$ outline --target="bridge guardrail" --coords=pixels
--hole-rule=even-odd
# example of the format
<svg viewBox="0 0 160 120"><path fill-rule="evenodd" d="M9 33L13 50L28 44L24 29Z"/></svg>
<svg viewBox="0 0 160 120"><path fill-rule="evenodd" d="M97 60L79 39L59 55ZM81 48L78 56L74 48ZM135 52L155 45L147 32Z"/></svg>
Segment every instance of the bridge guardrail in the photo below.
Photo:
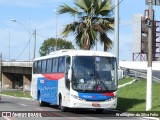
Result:
<svg viewBox="0 0 160 120"><path fill-rule="evenodd" d="M147 79L147 73L146 73L136 70L126 68L122 68L124 72L123 71L125 77L126 76L131 76L136 78L140 78ZM156 82L160 82L160 78L158 78L154 76L152 76L152 80Z"/></svg>

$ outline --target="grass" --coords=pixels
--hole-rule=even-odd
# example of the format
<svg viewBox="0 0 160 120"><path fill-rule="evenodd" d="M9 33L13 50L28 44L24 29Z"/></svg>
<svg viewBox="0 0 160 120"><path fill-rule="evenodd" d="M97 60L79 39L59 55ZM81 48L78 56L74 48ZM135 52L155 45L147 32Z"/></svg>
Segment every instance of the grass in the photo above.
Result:
<svg viewBox="0 0 160 120"><path fill-rule="evenodd" d="M130 85L128 85L124 87L119 89L118 92L118 102L117 109L121 111L146 111L146 80L139 80L135 82ZM153 81L152 84L152 109L149 111L160 111L160 83L157 83Z"/></svg>
<svg viewBox="0 0 160 120"><path fill-rule="evenodd" d="M0 92L0 94L10 95L11 96L22 97L31 98L30 93L31 92L18 91L4 91Z"/></svg>
<svg viewBox="0 0 160 120"><path fill-rule="evenodd" d="M124 78L120 80L118 80L118 85L121 85L126 83L129 82L133 81L135 78L129 77L128 78Z"/></svg>

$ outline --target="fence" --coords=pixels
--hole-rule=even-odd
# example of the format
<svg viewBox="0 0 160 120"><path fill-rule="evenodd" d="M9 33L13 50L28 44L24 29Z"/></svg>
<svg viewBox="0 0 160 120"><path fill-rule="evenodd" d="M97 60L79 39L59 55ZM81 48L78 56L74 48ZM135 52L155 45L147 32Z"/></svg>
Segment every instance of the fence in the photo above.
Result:
<svg viewBox="0 0 160 120"><path fill-rule="evenodd" d="M140 78L147 79L147 72L143 70L144 71L130 69L126 68L122 68L124 72L123 71L125 77L126 76L131 76L136 78ZM152 75L152 80L158 82L160 82L160 78L158 78Z"/></svg>

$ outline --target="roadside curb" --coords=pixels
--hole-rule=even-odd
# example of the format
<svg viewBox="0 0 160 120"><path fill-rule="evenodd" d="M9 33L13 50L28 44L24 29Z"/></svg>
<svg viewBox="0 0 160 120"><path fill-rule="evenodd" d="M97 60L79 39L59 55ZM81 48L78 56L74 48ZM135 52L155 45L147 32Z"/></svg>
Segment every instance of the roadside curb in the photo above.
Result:
<svg viewBox="0 0 160 120"><path fill-rule="evenodd" d="M29 100L33 100L35 99L23 97L12 96L10 95L0 94L0 96L5 96L14 98L21 99ZM1 99L2 101L2 98Z"/></svg>

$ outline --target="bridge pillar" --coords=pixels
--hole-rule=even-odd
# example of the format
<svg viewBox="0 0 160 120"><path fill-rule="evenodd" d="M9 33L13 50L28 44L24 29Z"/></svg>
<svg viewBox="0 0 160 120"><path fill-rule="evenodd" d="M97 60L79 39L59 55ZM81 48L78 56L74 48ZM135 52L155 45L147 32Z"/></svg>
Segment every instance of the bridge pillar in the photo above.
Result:
<svg viewBox="0 0 160 120"><path fill-rule="evenodd" d="M24 74L23 77L23 90L26 91L31 91L31 75L27 74Z"/></svg>
<svg viewBox="0 0 160 120"><path fill-rule="evenodd" d="M2 89L13 89L13 83L12 76L11 75L6 73L2 73Z"/></svg>

